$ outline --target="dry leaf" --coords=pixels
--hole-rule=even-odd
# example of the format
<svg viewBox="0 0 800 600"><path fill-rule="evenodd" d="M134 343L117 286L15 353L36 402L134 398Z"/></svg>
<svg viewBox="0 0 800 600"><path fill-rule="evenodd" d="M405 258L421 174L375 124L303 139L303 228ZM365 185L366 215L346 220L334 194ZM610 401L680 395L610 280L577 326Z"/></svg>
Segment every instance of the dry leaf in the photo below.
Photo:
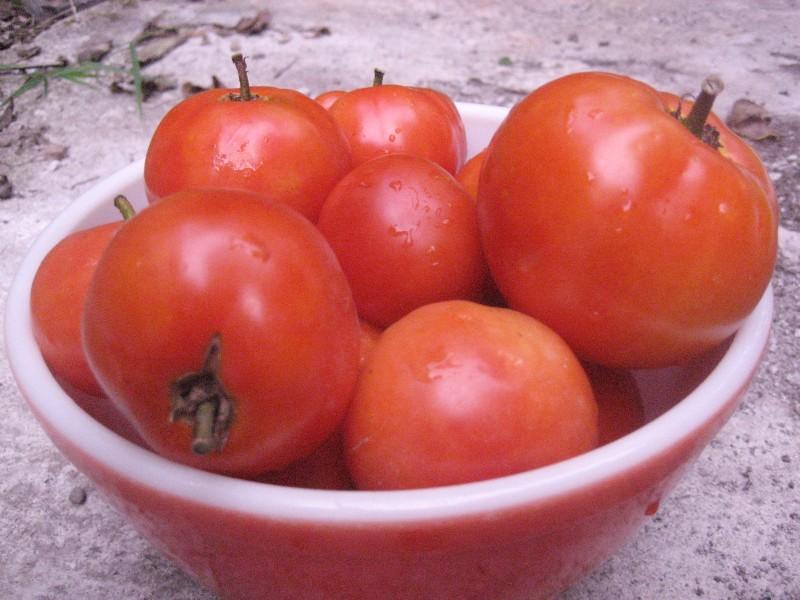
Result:
<svg viewBox="0 0 800 600"><path fill-rule="evenodd" d="M216 75L213 75L210 87L206 87L186 81L182 84L181 89L183 96L186 97L211 89L224 88L224 84L219 79Z"/></svg>
<svg viewBox="0 0 800 600"><path fill-rule="evenodd" d="M737 100L734 104L726 121L733 131L739 135L748 139L755 140L774 139L778 137L772 126L772 118L768 111L762 106L747 99L742 98Z"/></svg>
<svg viewBox="0 0 800 600"><path fill-rule="evenodd" d="M93 39L88 42L83 44L77 55L77 62L99 62L108 55L112 48L112 43L110 39L101 39L99 40Z"/></svg>
<svg viewBox="0 0 800 600"><path fill-rule="evenodd" d="M50 143L45 146L42 150L43 156L51 160L62 160L67 157L68 151L68 147L60 144Z"/></svg>
<svg viewBox="0 0 800 600"><path fill-rule="evenodd" d="M249 17L244 17L234 26L234 31L241 34L250 35L255 35L261 33L269 27L272 17L271 12L267 9L259 11L256 15Z"/></svg>

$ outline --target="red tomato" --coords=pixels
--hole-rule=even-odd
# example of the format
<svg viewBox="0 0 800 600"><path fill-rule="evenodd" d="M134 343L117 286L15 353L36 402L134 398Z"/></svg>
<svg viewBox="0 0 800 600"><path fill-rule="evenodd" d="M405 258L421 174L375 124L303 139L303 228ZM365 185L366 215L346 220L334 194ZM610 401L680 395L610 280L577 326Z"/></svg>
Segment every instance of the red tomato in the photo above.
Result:
<svg viewBox="0 0 800 600"><path fill-rule="evenodd" d="M94 227L73 233L62 240L49 251L38 268L32 284L30 305L33 334L45 361L54 374L62 383L86 395L98 397L102 395L102 391L87 362L81 340L81 317L88 288L100 257L121 225L120 221ZM135 212L125 197L118 196L114 202L126 220Z"/></svg>
<svg viewBox="0 0 800 600"><path fill-rule="evenodd" d="M480 178L478 212L485 252L494 278L510 306L540 319L561 334L582 358L613 367L653 367L682 362L716 345L734 333L762 296L773 271L777 246L777 208L773 188L757 156L713 114L707 120L719 135L720 148L701 140L671 114L671 105L651 87L626 77L592 72L567 76L545 84L518 104L496 132Z"/></svg>
<svg viewBox="0 0 800 600"><path fill-rule="evenodd" d="M83 321L83 341L89 363L103 388L153 449L169 459L212 471L249 476L280 468L310 453L338 427L354 388L359 368L359 324L350 289L331 249L311 223L281 203L270 202L250 193L229 190L183 191L151 205L121 227L98 264L87 298Z"/></svg>
<svg viewBox="0 0 800 600"><path fill-rule="evenodd" d="M487 150L484 150L470 158L457 174L456 178L469 194L472 198L476 199L477 197L479 178Z"/></svg>
<svg viewBox="0 0 800 600"><path fill-rule="evenodd" d="M381 330L362 319L360 322L360 354L359 363L362 368L375 346L381 334Z"/></svg>
<svg viewBox="0 0 800 600"><path fill-rule="evenodd" d="M642 400L636 380L630 371L619 369L612 369L588 363L583 365L591 384L598 407L599 445L603 445L616 440L640 428L646 422Z"/></svg>
<svg viewBox="0 0 800 600"><path fill-rule="evenodd" d="M255 479L258 481L271 484L312 489L345 490L354 490L344 456L341 433L338 429L333 435L316 449L312 454L293 463L284 469L267 473Z"/></svg>
<svg viewBox="0 0 800 600"><path fill-rule="evenodd" d="M424 304L440 300L478 297L487 273L481 250L474 203L449 173L431 161L415 156L397 154L380 157L362 164L340 181L326 201L317 226L333 248L348 278L361 317L380 327L387 326L408 312Z"/></svg>
<svg viewBox="0 0 800 600"><path fill-rule="evenodd" d="M326 109L330 109L330 108L340 97L346 93L345 91L341 90L334 90L325 92L316 97L315 100L317 102Z"/></svg>
<svg viewBox="0 0 800 600"><path fill-rule="evenodd" d="M296 91L271 87L254 87L247 92L230 89L212 89L187 98L170 110L159 124L151 140L145 159L144 176L148 197L152 201L181 190L195 188L229 188L253 191L286 203L314 221L326 196L338 181L350 168L350 155L346 141L328 112L318 103Z"/></svg>
<svg viewBox="0 0 800 600"><path fill-rule="evenodd" d="M381 84L350 91L339 98L330 108L330 113L345 134L351 147L354 167L372 158L389 153L405 153L423 157L434 161L452 174L456 174L464 163L467 145L464 125L456 106L448 96L432 89L388 84Z"/></svg>
<svg viewBox="0 0 800 600"><path fill-rule="evenodd" d="M393 489L427 487L481 480L531 469L571 457L594 448L598 440L597 409L586 374L568 346L552 330L520 312L463 301L450 301L427 305L411 313L384 331L364 369L344 424L345 453L355 485L361 489Z"/></svg>
<svg viewBox="0 0 800 600"><path fill-rule="evenodd" d="M36 273L31 290L31 316L34 336L44 359L53 373L84 393L100 397L102 391L87 363L80 336L81 317L88 288L100 257L122 223L114 222L74 233L61 240L45 257Z"/></svg>

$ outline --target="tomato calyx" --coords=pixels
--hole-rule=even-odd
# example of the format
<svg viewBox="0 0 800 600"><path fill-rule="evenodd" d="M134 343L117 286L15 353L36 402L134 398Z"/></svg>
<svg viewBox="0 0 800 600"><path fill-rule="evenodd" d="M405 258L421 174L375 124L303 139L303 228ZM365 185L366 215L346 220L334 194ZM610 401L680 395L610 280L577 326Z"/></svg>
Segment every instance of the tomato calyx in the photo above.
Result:
<svg viewBox="0 0 800 600"><path fill-rule="evenodd" d="M252 94L248 77L246 61L241 53L237 53L232 56L232 60L237 70L240 85L239 94L232 93L225 96L224 98L231 101L238 101L247 102L258 98L257 95Z"/></svg>
<svg viewBox="0 0 800 600"><path fill-rule="evenodd" d="M678 98L678 103L674 111L669 113L679 121L696 137L708 145L717 150L722 147L719 131L713 126L706 122L713 106L714 101L724 88L724 82L717 75L710 75L703 80L700 93L694 102L687 117L682 117L682 98Z"/></svg>
<svg viewBox="0 0 800 600"><path fill-rule="evenodd" d="M193 426L191 447L193 454L204 455L214 451L221 451L227 439L234 414L232 397L226 392L218 375L221 351L221 339L219 334L213 334L200 370L183 375L172 383L170 399L171 409L169 417L171 423L180 420L187 422Z"/></svg>

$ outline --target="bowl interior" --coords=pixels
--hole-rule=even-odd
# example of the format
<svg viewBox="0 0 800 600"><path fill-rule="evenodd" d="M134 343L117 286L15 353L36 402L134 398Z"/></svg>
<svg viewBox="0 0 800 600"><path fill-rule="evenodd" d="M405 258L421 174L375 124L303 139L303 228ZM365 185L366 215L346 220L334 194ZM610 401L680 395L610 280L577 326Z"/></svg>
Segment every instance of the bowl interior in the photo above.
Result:
<svg viewBox="0 0 800 600"><path fill-rule="evenodd" d="M29 298L33 275L46 252L69 232L120 218L111 202L117 194L125 194L138 209L146 205L142 174L144 161L139 161L111 176L80 197L41 234L22 263L7 299L6 338L9 361L22 393L47 430L68 441L114 470L136 479L140 484L192 499L199 485L207 490L206 503L266 515L283 515L298 519L330 519L338 521L403 520L482 512L570 492L605 478L616 477L693 434L744 390L766 345L772 314L772 293L770 288L735 337L714 351L682 367L635 372L644 405L646 424L635 432L584 455L532 471L487 481L433 489L392 492L356 492L295 489L219 476L166 461L137 444L135 435L121 423L114 411L92 410L78 393L68 394L50 374L34 341L30 325ZM503 108L459 103L468 131L469 156L483 149L508 111Z"/></svg>

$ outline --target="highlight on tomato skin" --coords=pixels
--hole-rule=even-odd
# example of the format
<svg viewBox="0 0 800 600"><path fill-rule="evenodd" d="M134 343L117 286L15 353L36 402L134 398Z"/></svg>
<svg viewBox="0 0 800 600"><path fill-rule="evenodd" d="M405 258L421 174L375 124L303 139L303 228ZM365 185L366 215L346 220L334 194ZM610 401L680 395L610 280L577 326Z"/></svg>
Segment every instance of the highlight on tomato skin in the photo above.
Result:
<svg viewBox="0 0 800 600"><path fill-rule="evenodd" d="M707 123L719 130L720 149L695 136L674 114L661 93L629 77L588 71L559 78L536 89L513 108L492 139L480 177L477 206L484 252L495 282L510 306L543 321L564 337L582 359L619 368L649 368L681 364L717 346L733 334L758 303L771 279L777 254L777 209L771 183L754 153L712 114Z"/></svg>
<svg viewBox="0 0 800 600"><path fill-rule="evenodd" d="M598 410L588 379L580 363L563 340L547 327L520 312L464 301L447 301L426 305L406 315L383 332L364 368L344 422L345 456L356 488L378 490L422 488L476 481L533 469L594 449L598 441Z"/></svg>
<svg viewBox="0 0 800 600"><path fill-rule="evenodd" d="M152 204L120 228L100 260L87 298L83 319L83 343L91 367L107 394L152 449L166 458L204 470L246 477L282 468L312 453L340 424L357 380L361 329L350 289L332 250L312 223L284 204L250 193L232 190L197 190L180 192Z"/></svg>

